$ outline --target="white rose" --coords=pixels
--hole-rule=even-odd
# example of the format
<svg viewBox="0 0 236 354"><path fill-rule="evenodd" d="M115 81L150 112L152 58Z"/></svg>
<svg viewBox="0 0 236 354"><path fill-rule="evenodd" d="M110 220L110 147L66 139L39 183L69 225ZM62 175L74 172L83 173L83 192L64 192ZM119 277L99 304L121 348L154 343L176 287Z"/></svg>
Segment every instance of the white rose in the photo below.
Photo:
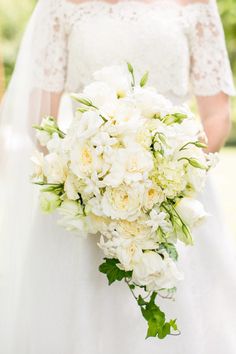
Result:
<svg viewBox="0 0 236 354"><path fill-rule="evenodd" d="M183 197L185 198L180 199L175 208L177 212L186 224L191 228L196 226L206 219L206 218L209 214L206 213L203 206L198 200L187 197Z"/></svg>
<svg viewBox="0 0 236 354"><path fill-rule="evenodd" d="M102 160L97 156L95 148L91 146L86 142L80 141L78 141L72 148L70 152L71 166L70 166L73 173L79 178L83 178L92 174L93 172L101 170L102 166Z"/></svg>
<svg viewBox="0 0 236 354"><path fill-rule="evenodd" d="M68 170L67 164L63 157L55 153L49 153L51 154L46 155L44 161L44 166L43 168L44 174L47 178L47 182L49 183L53 183L57 184L64 183L64 180L65 182L67 176Z"/></svg>
<svg viewBox="0 0 236 354"><path fill-rule="evenodd" d="M153 251L146 251L140 259L138 263L134 265L133 274L132 278L135 283L139 285L145 285L149 291L157 291L164 288L173 288L176 284L176 282L182 279L182 274L179 273L175 264L166 253L164 259L157 253Z"/></svg>
<svg viewBox="0 0 236 354"><path fill-rule="evenodd" d="M148 179L146 185L145 183L145 188L143 204L144 209L148 210L152 209L155 204L156 204L160 205L164 200L164 194L161 188L156 184L149 180Z"/></svg>
<svg viewBox="0 0 236 354"><path fill-rule="evenodd" d="M123 239L116 251L117 258L118 258L121 264L121 268L127 271L128 271L133 269L133 265L139 261L143 254L142 249L140 245L135 240Z"/></svg>
<svg viewBox="0 0 236 354"><path fill-rule="evenodd" d="M143 197L142 195L143 191L141 186L135 185L131 187L124 185L122 185L116 188L107 188L102 198L101 203L101 207L104 214L105 215L114 219L125 219L131 221L136 220L140 214L141 210L141 202Z"/></svg>

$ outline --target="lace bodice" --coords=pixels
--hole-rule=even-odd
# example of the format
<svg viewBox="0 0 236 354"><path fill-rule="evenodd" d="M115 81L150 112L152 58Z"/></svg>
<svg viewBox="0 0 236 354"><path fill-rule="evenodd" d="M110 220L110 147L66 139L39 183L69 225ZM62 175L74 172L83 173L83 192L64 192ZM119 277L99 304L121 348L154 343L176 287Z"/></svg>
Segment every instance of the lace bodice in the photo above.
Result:
<svg viewBox="0 0 236 354"><path fill-rule="evenodd" d="M35 69L34 73L36 85L48 91L76 91L80 89L92 79L92 73L103 66L120 63L127 61L131 62L138 72L149 70L150 74L150 83L156 86L160 92L176 100L183 101L191 94L205 96L217 94L220 90L230 95L235 94L230 66L226 50L223 30L214 1L204 2L194 2L183 6L172 0L153 0L148 2L136 0L121 0L116 3L109 3L104 0L82 0L78 3L73 3L68 0L42 0L40 5L44 18L39 19L35 31L35 40L37 44L37 48L34 53Z"/></svg>

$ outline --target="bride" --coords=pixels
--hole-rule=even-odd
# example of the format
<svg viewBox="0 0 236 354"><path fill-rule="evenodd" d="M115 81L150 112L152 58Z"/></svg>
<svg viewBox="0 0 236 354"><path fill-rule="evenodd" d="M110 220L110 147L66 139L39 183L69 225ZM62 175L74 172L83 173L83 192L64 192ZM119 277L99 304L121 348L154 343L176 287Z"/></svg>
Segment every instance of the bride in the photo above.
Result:
<svg viewBox="0 0 236 354"><path fill-rule="evenodd" d="M64 125L70 120L68 110L63 109L63 102L69 103L66 93L80 90L86 84L91 81L93 72L105 66L129 61L141 73L149 69L151 82L159 91L176 103L186 102L192 95L196 97L199 113L209 141L209 151L218 151L225 141L230 127L229 110L229 96L235 94L229 62L225 46L223 30L214 0L39 0L24 37L14 75L1 108L0 133L1 154L0 249L0 354L7 354L198 354L235 354L236 350L236 275L235 247L224 229L210 183L201 197L211 217L195 234L195 247L180 249L180 268L185 272L185 279L178 289L175 302L161 304L169 317L176 314L182 332L180 336L170 336L162 342L155 339L144 340L145 324L125 285L119 284L108 288L105 278L97 269L103 255L92 238L85 240L58 227L54 216L43 216L38 209L37 191L29 183L30 166L29 157L33 147L31 126L40 120L41 115L60 116Z"/></svg>

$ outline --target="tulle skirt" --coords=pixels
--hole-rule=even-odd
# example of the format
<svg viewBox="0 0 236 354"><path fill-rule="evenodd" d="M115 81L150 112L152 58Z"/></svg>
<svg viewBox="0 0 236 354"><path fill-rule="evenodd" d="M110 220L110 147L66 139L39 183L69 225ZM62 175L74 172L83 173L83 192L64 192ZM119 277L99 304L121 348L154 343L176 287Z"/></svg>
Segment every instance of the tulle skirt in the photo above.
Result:
<svg viewBox="0 0 236 354"><path fill-rule="evenodd" d="M224 229L217 207L214 193L210 182L201 197L207 211L212 214L207 221L195 234L195 247L186 247L179 245L179 267L185 274L185 280L179 284L175 301L158 299L161 307L166 311L168 319L177 318L181 332L181 336L170 336L162 341L154 338L145 340L146 324L125 283L115 283L109 287L105 276L97 271L103 256L97 245L97 236L91 236L87 239L82 239L77 235L65 231L57 225L57 215L44 215L38 210L37 191L28 182L28 161L24 167L21 159L15 159L10 174L2 182L3 200L1 204L0 285L0 354L157 354L236 354L236 245ZM10 178L18 183L18 190L11 190Z"/></svg>

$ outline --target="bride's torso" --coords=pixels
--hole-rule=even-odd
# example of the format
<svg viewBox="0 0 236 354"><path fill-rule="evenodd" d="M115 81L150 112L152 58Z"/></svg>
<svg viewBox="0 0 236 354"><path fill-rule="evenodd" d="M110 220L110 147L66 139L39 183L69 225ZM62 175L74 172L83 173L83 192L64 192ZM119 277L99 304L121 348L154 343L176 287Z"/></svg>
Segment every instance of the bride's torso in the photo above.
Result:
<svg viewBox="0 0 236 354"><path fill-rule="evenodd" d="M40 22L39 41L36 55L39 59L36 63L34 75L39 84L49 91L53 90L78 91L91 81L93 72L105 66L122 63L129 61L140 75L146 71L150 73L150 84L156 86L159 92L178 102L183 102L191 93L203 95L210 95L223 91L230 94L234 92L228 59L225 47L224 37L214 0L185 1L185 5L180 4L177 0L119 0L115 2L107 0L43 0L50 9L45 9L49 15L41 20L45 22L44 39ZM40 60L43 56L45 65L41 65Z"/></svg>
<svg viewBox="0 0 236 354"><path fill-rule="evenodd" d="M87 1L78 5L67 2L67 10L68 56L66 83L66 90L75 91L92 79L92 73L103 66L121 63L125 61L130 61L137 71L141 73L145 70L150 70L150 83L155 85L160 92L170 95L186 96L189 90L189 72L190 58L186 30L187 23L184 19L181 9L172 2L158 1L147 3L140 1L123 1L113 4L103 1Z"/></svg>

